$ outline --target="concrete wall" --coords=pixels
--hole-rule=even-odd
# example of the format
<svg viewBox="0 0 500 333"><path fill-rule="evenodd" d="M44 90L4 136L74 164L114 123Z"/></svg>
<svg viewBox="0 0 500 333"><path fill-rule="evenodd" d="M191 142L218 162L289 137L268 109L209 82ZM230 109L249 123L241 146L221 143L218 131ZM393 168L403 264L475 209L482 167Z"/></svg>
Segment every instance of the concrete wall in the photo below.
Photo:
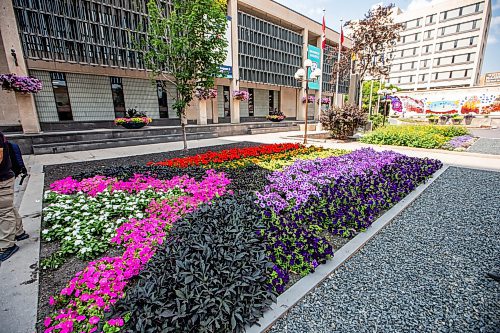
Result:
<svg viewBox="0 0 500 333"><path fill-rule="evenodd" d="M20 120L17 102L16 100L15 93L6 91L0 88L0 126L18 125L20 124ZM6 54L2 39L2 34L0 34L0 73L9 73L10 70L7 64Z"/></svg>
<svg viewBox="0 0 500 333"><path fill-rule="evenodd" d="M297 89L285 87L282 87L280 91L280 109L286 117L290 117L295 118L297 117L297 103L299 92Z"/></svg>
<svg viewBox="0 0 500 333"><path fill-rule="evenodd" d="M151 81L142 79L130 78L124 78L122 79L126 109L135 108L139 111L143 111L150 117L154 119L159 119L159 112L158 97L156 89L156 83L154 87Z"/></svg>
<svg viewBox="0 0 500 333"><path fill-rule="evenodd" d="M33 75L42 81L42 90L35 95L35 102L38 115L40 122L54 122L59 121L56 106L50 75L50 73L45 71L30 71L30 74Z"/></svg>
<svg viewBox="0 0 500 333"><path fill-rule="evenodd" d="M500 85L495 86L451 89L432 90L428 91L402 92L395 94L402 105L402 111L408 114L443 113L461 113L465 114L469 113L482 114L500 114ZM397 105L393 104L393 110L397 111Z"/></svg>
<svg viewBox="0 0 500 333"><path fill-rule="evenodd" d="M68 73L66 77L73 116L75 121L112 120L115 118L113 101L112 96L110 78L106 76L85 75ZM130 107L126 103L126 108Z"/></svg>

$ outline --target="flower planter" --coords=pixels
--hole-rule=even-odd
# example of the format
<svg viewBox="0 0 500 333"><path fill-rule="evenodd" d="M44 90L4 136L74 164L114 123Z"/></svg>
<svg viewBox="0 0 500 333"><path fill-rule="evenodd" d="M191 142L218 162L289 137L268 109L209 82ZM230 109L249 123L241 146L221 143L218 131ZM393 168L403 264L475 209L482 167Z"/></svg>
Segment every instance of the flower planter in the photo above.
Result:
<svg viewBox="0 0 500 333"><path fill-rule="evenodd" d="M281 122L285 119L272 118L268 118L268 120L270 120L272 122Z"/></svg>
<svg viewBox="0 0 500 333"><path fill-rule="evenodd" d="M147 125L144 123L124 123L120 125L127 129L139 129Z"/></svg>
<svg viewBox="0 0 500 333"><path fill-rule="evenodd" d="M461 123L461 119L452 119L453 126L454 125L459 125Z"/></svg>
<svg viewBox="0 0 500 333"><path fill-rule="evenodd" d="M438 119L428 119L429 123L432 124L437 124L438 123Z"/></svg>

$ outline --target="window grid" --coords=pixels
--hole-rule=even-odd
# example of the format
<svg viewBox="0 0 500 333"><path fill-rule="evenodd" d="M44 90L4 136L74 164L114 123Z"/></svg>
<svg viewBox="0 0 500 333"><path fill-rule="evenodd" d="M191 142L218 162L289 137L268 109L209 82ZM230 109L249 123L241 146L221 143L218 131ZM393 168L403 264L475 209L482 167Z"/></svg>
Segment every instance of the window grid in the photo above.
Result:
<svg viewBox="0 0 500 333"><path fill-rule="evenodd" d="M302 43L303 39L302 35L282 27L258 18L243 12L238 12L239 58L239 62L240 80L295 87L300 86L294 77L295 72L301 67L302 59Z"/></svg>

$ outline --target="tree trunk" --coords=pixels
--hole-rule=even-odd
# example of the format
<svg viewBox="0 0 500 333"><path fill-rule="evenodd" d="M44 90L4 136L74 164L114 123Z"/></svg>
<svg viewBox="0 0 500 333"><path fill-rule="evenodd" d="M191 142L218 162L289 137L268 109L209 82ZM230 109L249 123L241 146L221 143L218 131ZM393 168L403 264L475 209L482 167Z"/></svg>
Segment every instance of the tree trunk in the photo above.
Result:
<svg viewBox="0 0 500 333"><path fill-rule="evenodd" d="M187 139L186 129L187 119L185 112L185 110L183 110L181 117L181 123L183 138L183 142L184 146L183 150L186 151L188 150Z"/></svg>

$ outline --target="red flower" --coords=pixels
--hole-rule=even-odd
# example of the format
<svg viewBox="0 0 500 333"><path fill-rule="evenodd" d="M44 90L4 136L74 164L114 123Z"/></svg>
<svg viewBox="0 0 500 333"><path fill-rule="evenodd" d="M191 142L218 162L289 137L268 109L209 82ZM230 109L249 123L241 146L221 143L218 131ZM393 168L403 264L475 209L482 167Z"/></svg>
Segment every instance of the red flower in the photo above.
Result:
<svg viewBox="0 0 500 333"><path fill-rule="evenodd" d="M302 147L300 144L285 143L281 144L272 144L246 148L236 148L224 150L217 152L208 151L205 153L193 156L179 158L175 158L158 162L148 162L147 166L161 166L182 168L186 168L190 166L199 165L216 164L239 159L259 156L278 153L298 149Z"/></svg>

